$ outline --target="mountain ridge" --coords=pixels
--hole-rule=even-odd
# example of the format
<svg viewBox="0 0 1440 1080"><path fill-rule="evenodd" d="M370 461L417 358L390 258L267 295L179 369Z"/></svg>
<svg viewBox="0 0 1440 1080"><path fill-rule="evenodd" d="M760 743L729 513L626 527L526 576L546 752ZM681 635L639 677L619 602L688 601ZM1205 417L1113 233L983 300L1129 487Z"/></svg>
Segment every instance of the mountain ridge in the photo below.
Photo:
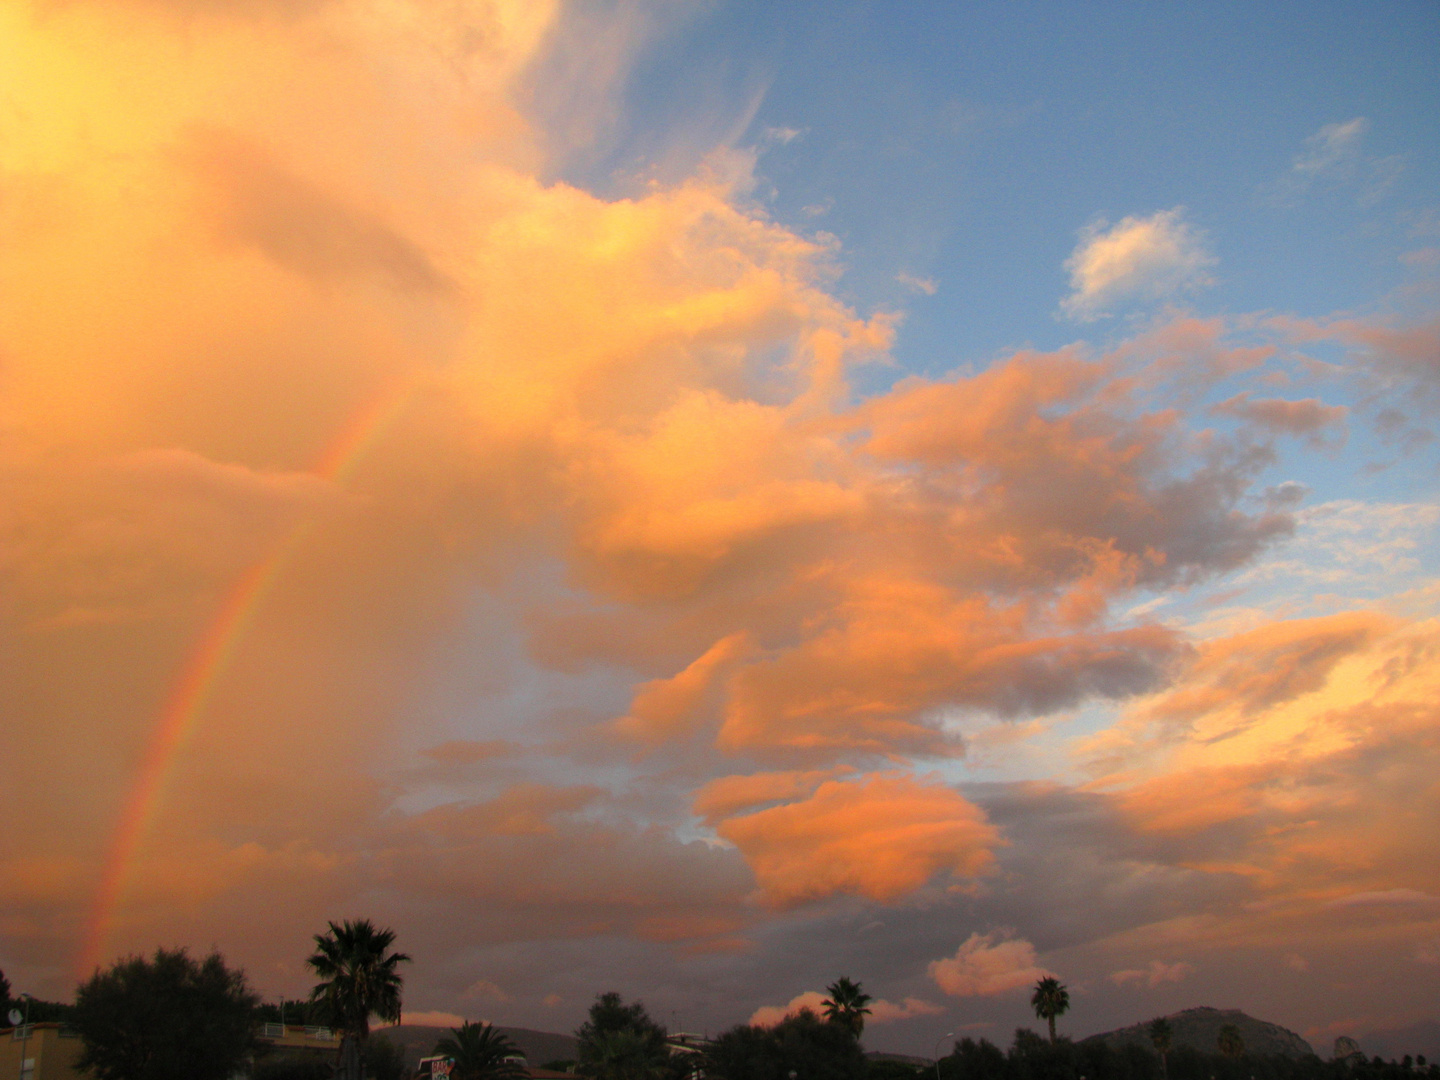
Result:
<svg viewBox="0 0 1440 1080"><path fill-rule="evenodd" d="M1187 1047L1206 1053L1216 1053L1219 1032L1226 1024L1234 1025L1240 1032L1247 1054L1263 1056L1275 1055L1298 1058L1314 1055L1315 1051L1307 1041L1298 1034L1279 1025L1252 1017L1240 1010L1200 1006L1165 1015L1172 1028L1172 1049ZM1143 1022L1089 1036L1081 1042L1101 1041L1116 1049L1128 1045L1138 1045L1153 1051L1149 1030L1150 1021Z"/></svg>

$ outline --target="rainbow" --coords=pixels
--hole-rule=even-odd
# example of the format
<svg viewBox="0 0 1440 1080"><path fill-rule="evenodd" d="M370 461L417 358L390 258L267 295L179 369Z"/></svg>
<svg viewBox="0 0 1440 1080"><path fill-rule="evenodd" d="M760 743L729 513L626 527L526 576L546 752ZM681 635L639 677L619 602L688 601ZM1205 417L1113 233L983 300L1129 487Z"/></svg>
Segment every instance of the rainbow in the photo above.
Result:
<svg viewBox="0 0 1440 1080"><path fill-rule="evenodd" d="M316 522L308 520L296 526L267 557L247 568L231 585L183 664L180 674L166 698L107 849L100 881L91 902L73 972L78 982L98 967L106 949L130 878L133 864L160 810L167 779L173 772L181 749L204 712L221 674L227 669L268 595L272 592L290 558L314 528ZM310 471L324 479L344 484L361 460L408 405L413 395L413 384L405 383L389 388L357 411L330 443Z"/></svg>

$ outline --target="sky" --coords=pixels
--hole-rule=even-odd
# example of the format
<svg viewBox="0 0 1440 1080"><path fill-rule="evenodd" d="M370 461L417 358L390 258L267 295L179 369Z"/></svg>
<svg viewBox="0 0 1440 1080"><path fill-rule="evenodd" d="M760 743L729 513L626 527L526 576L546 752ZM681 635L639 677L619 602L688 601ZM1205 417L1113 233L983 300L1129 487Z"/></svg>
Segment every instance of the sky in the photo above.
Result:
<svg viewBox="0 0 1440 1080"><path fill-rule="evenodd" d="M1080 1036L1196 1005L1238 1008L1301 1032L1323 1053L1334 1038L1440 1019L1440 492L1440 9L1433 4L696 3L512 0L3 0L0 4L0 503L0 966L17 990L61 999L98 966L158 947L219 948L268 997L305 995L311 936L342 917L388 924L407 953L406 1018L573 1030L598 992L616 989L676 1030L774 1021L847 974L876 997L867 1046L929 1055L953 1032L1008 1042L1038 977L1057 975L1073 996L1060 1030Z"/></svg>

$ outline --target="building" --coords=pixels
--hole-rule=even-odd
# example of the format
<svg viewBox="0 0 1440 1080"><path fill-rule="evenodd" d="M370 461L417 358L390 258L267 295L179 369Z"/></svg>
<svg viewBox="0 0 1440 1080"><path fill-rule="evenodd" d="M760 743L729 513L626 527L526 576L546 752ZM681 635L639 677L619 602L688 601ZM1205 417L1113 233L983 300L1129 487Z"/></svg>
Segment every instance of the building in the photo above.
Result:
<svg viewBox="0 0 1440 1080"><path fill-rule="evenodd" d="M0 1077L16 1077L20 1080L84 1080L76 1065L83 1045L74 1029L59 1023L47 1022L0 1029Z"/></svg>
<svg viewBox="0 0 1440 1080"><path fill-rule="evenodd" d="M32 1023L9 1029L0 1028L0 1078L23 1080L90 1080L75 1067L82 1051L82 1043L76 1031L63 1023ZM328 1028L267 1023L257 1030L256 1058L273 1055L290 1058L317 1058L328 1062L334 1060L339 1044L339 1037Z"/></svg>

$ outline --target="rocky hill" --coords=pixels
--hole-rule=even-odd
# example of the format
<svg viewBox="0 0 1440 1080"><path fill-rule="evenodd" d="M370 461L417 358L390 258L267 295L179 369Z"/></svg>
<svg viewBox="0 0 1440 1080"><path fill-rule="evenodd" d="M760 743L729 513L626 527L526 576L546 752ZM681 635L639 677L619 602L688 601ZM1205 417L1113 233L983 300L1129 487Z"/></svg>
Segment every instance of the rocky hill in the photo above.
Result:
<svg viewBox="0 0 1440 1080"><path fill-rule="evenodd" d="M1315 1053L1309 1043L1296 1033L1275 1024L1253 1018L1238 1010L1223 1010L1210 1007L1196 1007L1165 1016L1172 1028L1172 1046L1176 1048L1184 1046L1207 1053L1217 1053L1217 1040L1222 1027L1230 1023L1238 1029L1244 1042L1247 1054L1299 1058ZM1153 1050L1148 1028L1150 1021L1091 1036L1084 1042L1103 1041L1115 1049L1133 1043Z"/></svg>

